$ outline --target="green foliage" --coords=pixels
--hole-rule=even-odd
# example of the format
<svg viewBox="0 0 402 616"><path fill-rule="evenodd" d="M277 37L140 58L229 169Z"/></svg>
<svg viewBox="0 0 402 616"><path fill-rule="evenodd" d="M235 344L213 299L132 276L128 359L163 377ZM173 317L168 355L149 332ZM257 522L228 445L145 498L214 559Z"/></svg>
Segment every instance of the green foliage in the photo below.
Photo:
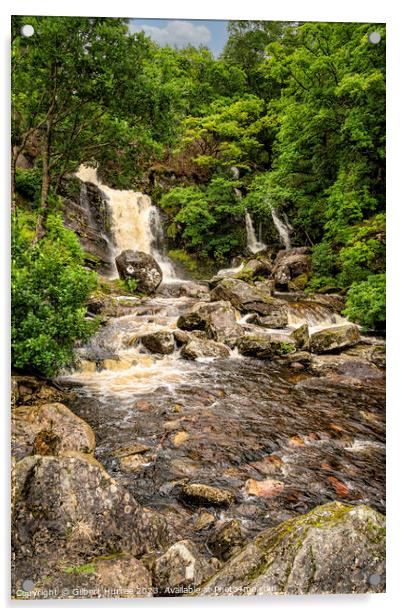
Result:
<svg viewBox="0 0 402 616"><path fill-rule="evenodd" d="M32 204L37 205L39 202L41 187L41 172L38 168L27 169L16 168L16 189L17 193L26 199Z"/></svg>
<svg viewBox="0 0 402 616"><path fill-rule="evenodd" d="M386 281L385 274L378 274L368 276L367 280L360 282L354 282L349 289L347 296L345 314L349 319L358 323L366 329L384 329L386 318Z"/></svg>
<svg viewBox="0 0 402 616"><path fill-rule="evenodd" d="M85 300L96 287L96 275L84 269L82 265L82 252L74 233L64 228L60 218L52 215L47 220L47 236L35 245L29 243L29 233L20 220L14 222L12 244L12 365L17 369L34 371L48 377L55 375L62 366L71 362L73 355L73 347L77 340L84 341L94 332L96 324L85 319Z"/></svg>
<svg viewBox="0 0 402 616"><path fill-rule="evenodd" d="M174 227L170 227L170 235L174 240L179 235L183 247L186 251L195 252L203 259L213 258L218 262L222 262L240 246L243 238L239 229L239 223L244 215L244 208L241 201L237 198L234 189L237 183L222 177L214 177L207 186L175 187L161 199L161 206L174 222Z"/></svg>
<svg viewBox="0 0 402 616"><path fill-rule="evenodd" d="M133 278L128 278L130 279L125 279L123 282L124 289L131 293L135 293L135 290L136 292L138 286L138 282L137 280Z"/></svg>

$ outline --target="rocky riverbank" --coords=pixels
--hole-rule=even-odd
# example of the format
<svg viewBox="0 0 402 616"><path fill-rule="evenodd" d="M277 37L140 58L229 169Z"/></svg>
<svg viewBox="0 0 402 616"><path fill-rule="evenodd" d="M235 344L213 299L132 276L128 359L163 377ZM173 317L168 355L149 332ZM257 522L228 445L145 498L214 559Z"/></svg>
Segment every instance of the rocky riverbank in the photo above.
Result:
<svg viewBox="0 0 402 616"><path fill-rule="evenodd" d="M363 336L357 327L341 317L343 297L335 295L306 295L293 285L310 268L306 250L280 252L273 264L266 256L246 262L240 270L226 272L207 283L180 282L160 286L152 297L120 296L115 286L111 294L92 298L88 313L102 315L103 327L87 346L77 349L75 368L52 385L33 377L13 377L13 595L19 597L77 597L364 592L383 592L385 585L384 450L384 341Z"/></svg>

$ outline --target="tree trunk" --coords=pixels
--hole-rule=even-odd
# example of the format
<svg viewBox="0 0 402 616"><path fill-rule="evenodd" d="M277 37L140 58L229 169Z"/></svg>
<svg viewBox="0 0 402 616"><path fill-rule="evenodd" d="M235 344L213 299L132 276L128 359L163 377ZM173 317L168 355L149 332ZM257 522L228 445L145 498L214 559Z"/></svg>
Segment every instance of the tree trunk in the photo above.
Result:
<svg viewBox="0 0 402 616"><path fill-rule="evenodd" d="M49 207L48 202L50 183L49 154L50 156L50 122L47 122L44 133L44 137L42 149L42 182L41 191L40 206L36 230L35 242L39 241L45 234L45 224L48 213L48 209Z"/></svg>

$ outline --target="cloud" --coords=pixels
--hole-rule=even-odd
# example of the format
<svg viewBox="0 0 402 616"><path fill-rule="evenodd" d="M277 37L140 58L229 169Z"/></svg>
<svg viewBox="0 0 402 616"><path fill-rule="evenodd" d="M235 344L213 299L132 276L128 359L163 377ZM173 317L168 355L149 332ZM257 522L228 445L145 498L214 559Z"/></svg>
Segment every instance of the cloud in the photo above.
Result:
<svg viewBox="0 0 402 616"><path fill-rule="evenodd" d="M133 23L130 24L130 30L132 33L142 31L161 46L166 45L170 45L180 47L184 47L189 44L196 46L201 45L207 45L211 39L212 35L210 30L205 25L194 25L191 21L178 20L173 21L169 21L166 26L162 27L152 26L144 24L140 25Z"/></svg>

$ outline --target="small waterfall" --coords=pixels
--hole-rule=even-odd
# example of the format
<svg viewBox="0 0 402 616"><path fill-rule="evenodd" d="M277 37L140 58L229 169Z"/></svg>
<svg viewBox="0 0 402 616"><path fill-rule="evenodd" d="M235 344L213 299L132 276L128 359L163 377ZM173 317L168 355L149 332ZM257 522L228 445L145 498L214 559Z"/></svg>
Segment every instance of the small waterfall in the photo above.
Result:
<svg viewBox="0 0 402 616"><path fill-rule="evenodd" d="M94 184L101 190L108 202L111 220L112 250L112 261L114 266L114 259L124 250L128 249L141 251L150 254L155 258L162 270L164 283L176 278L173 264L164 253L164 238L162 225L157 207L152 204L150 197L142 193L131 190L118 190L110 188L99 181L96 168L81 166L75 175L83 182L90 182Z"/></svg>
<svg viewBox="0 0 402 616"><path fill-rule="evenodd" d="M257 239L252 219L249 213L246 210L245 220L246 224L247 242L247 248L254 254L265 249L267 245L261 242L262 241L257 241Z"/></svg>
<svg viewBox="0 0 402 616"><path fill-rule="evenodd" d="M286 224L285 222L281 221L274 207L272 205L270 206L273 222L277 230L281 240L287 251L291 248L290 233L291 229L290 225Z"/></svg>

